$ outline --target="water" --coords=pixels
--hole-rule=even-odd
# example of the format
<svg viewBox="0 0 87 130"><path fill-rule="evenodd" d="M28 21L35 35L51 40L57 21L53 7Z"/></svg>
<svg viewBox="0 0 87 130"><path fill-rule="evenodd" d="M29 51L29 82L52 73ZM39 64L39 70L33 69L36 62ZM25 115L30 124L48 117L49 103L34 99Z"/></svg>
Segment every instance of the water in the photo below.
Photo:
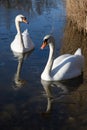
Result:
<svg viewBox="0 0 87 130"><path fill-rule="evenodd" d="M40 76L43 70L48 57L48 47L43 51L39 50L44 36L50 33L55 37L56 43L56 56L60 55L60 49L62 53L68 53L69 51L73 52L80 45L82 46L84 53L84 48L82 44L75 44L74 47L71 41L68 47L67 42L68 37L66 37L67 32L66 17L65 3L61 0L47 0L41 1L29 0L29 3L23 1L23 3L19 1L17 4L15 1L9 5L5 2L1 2L0 9L0 126L1 130L9 129L14 130L37 130L35 129L42 130L55 130L59 129L64 130L69 129L71 130L80 128L85 130L87 127L87 121L86 117L87 117L86 111L87 106L86 87L87 83L86 82L86 69L84 69L85 74L84 78L80 77L70 80L66 82L56 82L52 83L46 82L41 81ZM22 31L27 28L28 28L31 37L35 45L35 49L30 54L22 55L19 57L15 57L10 49L10 45L16 34L16 30L14 20L16 15L21 13L25 15L29 21L29 25L21 24ZM86 38L82 37L83 41ZM77 38L81 35L78 34ZM62 44L65 45L62 48ZM17 79L20 78L20 80ZM75 37L76 39L76 34ZM67 49L66 47L67 44Z"/></svg>

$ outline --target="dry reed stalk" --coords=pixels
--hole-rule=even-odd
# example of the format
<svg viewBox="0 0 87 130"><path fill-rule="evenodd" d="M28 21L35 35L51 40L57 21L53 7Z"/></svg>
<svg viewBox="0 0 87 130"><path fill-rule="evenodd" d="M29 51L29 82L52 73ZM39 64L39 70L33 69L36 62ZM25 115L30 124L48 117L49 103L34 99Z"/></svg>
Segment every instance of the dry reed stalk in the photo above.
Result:
<svg viewBox="0 0 87 130"><path fill-rule="evenodd" d="M87 0L66 0L66 7L67 15L68 19L69 19L74 23L77 25L79 31L83 31L82 30L87 33Z"/></svg>

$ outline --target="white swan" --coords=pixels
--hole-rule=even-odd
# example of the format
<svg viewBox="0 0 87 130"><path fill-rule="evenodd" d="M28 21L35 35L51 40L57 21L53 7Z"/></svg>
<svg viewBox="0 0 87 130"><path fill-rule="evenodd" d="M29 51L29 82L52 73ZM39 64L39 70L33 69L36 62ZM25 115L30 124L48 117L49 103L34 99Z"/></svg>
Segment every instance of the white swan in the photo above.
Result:
<svg viewBox="0 0 87 130"><path fill-rule="evenodd" d="M48 61L42 74L41 75L41 79L47 81L59 81L73 78L78 76L81 75L81 74L83 70L84 61L84 57L81 53L81 49L79 47L77 50L74 54L74 55L69 54L65 54L60 56L55 59L54 58L55 41L53 37L54 36L48 35L47 34L44 38L43 45L42 43L41 49L45 48L45 46L49 44L50 51Z"/></svg>
<svg viewBox="0 0 87 130"><path fill-rule="evenodd" d="M21 22L28 23L26 17L20 14L21 15L17 15L15 19L15 23L17 31L17 34L14 39L10 46L12 51L18 53L24 53L30 51L34 49L34 45L30 37L27 29L22 33L21 34L20 24Z"/></svg>

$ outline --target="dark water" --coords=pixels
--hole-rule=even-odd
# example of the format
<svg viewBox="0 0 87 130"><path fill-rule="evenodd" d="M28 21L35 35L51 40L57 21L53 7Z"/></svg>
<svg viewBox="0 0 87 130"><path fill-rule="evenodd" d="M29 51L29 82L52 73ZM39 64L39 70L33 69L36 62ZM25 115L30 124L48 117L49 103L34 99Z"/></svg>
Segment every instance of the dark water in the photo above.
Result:
<svg viewBox="0 0 87 130"><path fill-rule="evenodd" d="M60 52L63 53L68 53L68 52L72 53L76 48L81 47L84 55L86 55L86 37L83 36L71 28L71 24L66 23L66 17L65 2L62 0L27 0L22 2L14 0L14 2L9 3L9 1L0 1L0 130L41 130L65 130L82 129L87 130L87 92L86 85L87 87L86 72L86 66L85 64L84 75L69 81L65 82L45 82L41 81L40 76L43 70L48 57L48 48L43 51L39 50L41 45L43 37L47 34L51 33L55 37L56 43L56 55L58 56ZM21 13L25 15L29 21L29 25L21 24L22 30L28 28L31 37L35 45L35 49L29 54L23 55L20 57L14 57L14 56L10 49L10 45L16 34L16 30L14 20L16 15ZM71 40L70 38L73 34L73 38ZM20 78L20 80L17 79Z"/></svg>

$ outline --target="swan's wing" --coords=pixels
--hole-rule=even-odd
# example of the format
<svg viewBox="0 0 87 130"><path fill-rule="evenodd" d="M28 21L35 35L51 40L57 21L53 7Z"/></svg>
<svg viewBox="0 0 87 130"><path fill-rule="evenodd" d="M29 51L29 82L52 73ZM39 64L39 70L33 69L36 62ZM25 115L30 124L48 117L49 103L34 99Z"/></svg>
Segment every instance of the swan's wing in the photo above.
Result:
<svg viewBox="0 0 87 130"><path fill-rule="evenodd" d="M79 48L75 51L74 55L82 55L81 50L81 48Z"/></svg>
<svg viewBox="0 0 87 130"><path fill-rule="evenodd" d="M30 37L28 30L26 29L22 34L24 46L24 48L31 48L29 49L34 48L34 44Z"/></svg>
<svg viewBox="0 0 87 130"><path fill-rule="evenodd" d="M23 51L23 47L21 42L20 35L17 33L15 37L10 46L12 51L21 53Z"/></svg>
<svg viewBox="0 0 87 130"><path fill-rule="evenodd" d="M58 57L54 60L52 69L53 69L61 64L61 62L62 62L68 57L72 55L69 54L66 54L62 55Z"/></svg>
<svg viewBox="0 0 87 130"><path fill-rule="evenodd" d="M59 63L61 64L56 65L55 64L52 70L52 74L54 79L57 80L55 79L63 80L68 79L79 76L80 75L81 75L83 67L84 62L82 61L84 61L83 56L75 55L72 55L68 56ZM56 63L57 64L58 60L53 63Z"/></svg>

